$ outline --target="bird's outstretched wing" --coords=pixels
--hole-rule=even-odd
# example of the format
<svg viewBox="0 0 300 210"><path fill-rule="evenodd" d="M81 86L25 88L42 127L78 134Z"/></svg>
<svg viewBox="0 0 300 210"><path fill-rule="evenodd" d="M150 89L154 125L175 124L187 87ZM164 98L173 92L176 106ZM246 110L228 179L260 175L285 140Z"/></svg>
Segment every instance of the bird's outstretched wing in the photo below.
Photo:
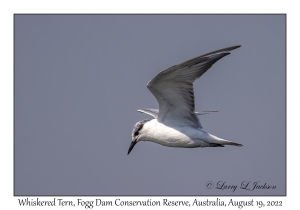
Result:
<svg viewBox="0 0 300 210"><path fill-rule="evenodd" d="M147 114L152 116L152 117L157 119L158 118L159 110L157 109L152 109L146 108L148 109L143 108L145 109L139 109L136 111ZM211 112L219 112L215 110L211 110L209 111L205 111L195 112L196 115L202 115L209 114Z"/></svg>
<svg viewBox="0 0 300 210"><path fill-rule="evenodd" d="M158 101L159 107L158 121L165 124L180 126L189 125L198 128L202 128L202 127L195 113L193 82L200 77L216 62L223 57L231 53L228 52L241 46L233 46L202 55L186 61L180 64L173 66L158 73L153 79L148 82L147 86L148 88Z"/></svg>
<svg viewBox="0 0 300 210"><path fill-rule="evenodd" d="M139 109L136 111L143 113L148 114L157 119L158 118L159 110L157 109Z"/></svg>

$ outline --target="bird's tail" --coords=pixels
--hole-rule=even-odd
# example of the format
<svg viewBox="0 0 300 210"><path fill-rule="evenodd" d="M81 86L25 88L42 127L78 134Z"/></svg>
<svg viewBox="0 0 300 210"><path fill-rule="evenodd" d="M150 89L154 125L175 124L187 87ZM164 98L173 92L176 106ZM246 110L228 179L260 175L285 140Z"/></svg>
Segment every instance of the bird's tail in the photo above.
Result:
<svg viewBox="0 0 300 210"><path fill-rule="evenodd" d="M234 142L230 141L229 141L225 144L227 145L231 145L240 147L244 145Z"/></svg>
<svg viewBox="0 0 300 210"><path fill-rule="evenodd" d="M217 139L219 140L216 140L212 142L212 140L209 144L209 147L224 147L224 145L229 145L236 146L240 147L244 145L235 142L222 139Z"/></svg>
<svg viewBox="0 0 300 210"><path fill-rule="evenodd" d="M220 143L222 145L229 145L236 146L240 147L244 145L231 141L225 140L221 140Z"/></svg>

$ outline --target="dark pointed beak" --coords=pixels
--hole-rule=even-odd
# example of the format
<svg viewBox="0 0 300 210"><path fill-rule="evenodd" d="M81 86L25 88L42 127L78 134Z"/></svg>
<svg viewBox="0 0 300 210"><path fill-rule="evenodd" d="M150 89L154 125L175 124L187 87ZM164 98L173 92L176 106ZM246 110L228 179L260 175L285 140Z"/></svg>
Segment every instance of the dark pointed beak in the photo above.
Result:
<svg viewBox="0 0 300 210"><path fill-rule="evenodd" d="M130 145L130 146L128 150L128 154L126 155L130 155L129 154L137 142L137 140L133 140Z"/></svg>

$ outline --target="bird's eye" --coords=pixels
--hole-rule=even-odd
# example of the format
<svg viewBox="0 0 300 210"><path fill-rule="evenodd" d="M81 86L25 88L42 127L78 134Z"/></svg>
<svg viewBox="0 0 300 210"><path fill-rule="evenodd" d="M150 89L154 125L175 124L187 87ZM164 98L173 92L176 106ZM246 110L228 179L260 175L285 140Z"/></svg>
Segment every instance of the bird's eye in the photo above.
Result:
<svg viewBox="0 0 300 210"><path fill-rule="evenodd" d="M140 134L136 131L134 134L134 136L138 136L136 135Z"/></svg>

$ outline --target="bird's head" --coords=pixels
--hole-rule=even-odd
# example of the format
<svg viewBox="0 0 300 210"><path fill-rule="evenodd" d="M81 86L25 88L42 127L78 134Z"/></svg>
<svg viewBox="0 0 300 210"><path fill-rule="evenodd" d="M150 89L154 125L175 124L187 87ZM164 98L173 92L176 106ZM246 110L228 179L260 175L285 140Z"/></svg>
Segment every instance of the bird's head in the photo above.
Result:
<svg viewBox="0 0 300 210"><path fill-rule="evenodd" d="M134 127L132 133L132 140L130 146L128 150L128 156L129 154L137 142L138 143L141 139L141 133L143 132L143 128L144 124L148 122L150 120L144 120L137 122Z"/></svg>

